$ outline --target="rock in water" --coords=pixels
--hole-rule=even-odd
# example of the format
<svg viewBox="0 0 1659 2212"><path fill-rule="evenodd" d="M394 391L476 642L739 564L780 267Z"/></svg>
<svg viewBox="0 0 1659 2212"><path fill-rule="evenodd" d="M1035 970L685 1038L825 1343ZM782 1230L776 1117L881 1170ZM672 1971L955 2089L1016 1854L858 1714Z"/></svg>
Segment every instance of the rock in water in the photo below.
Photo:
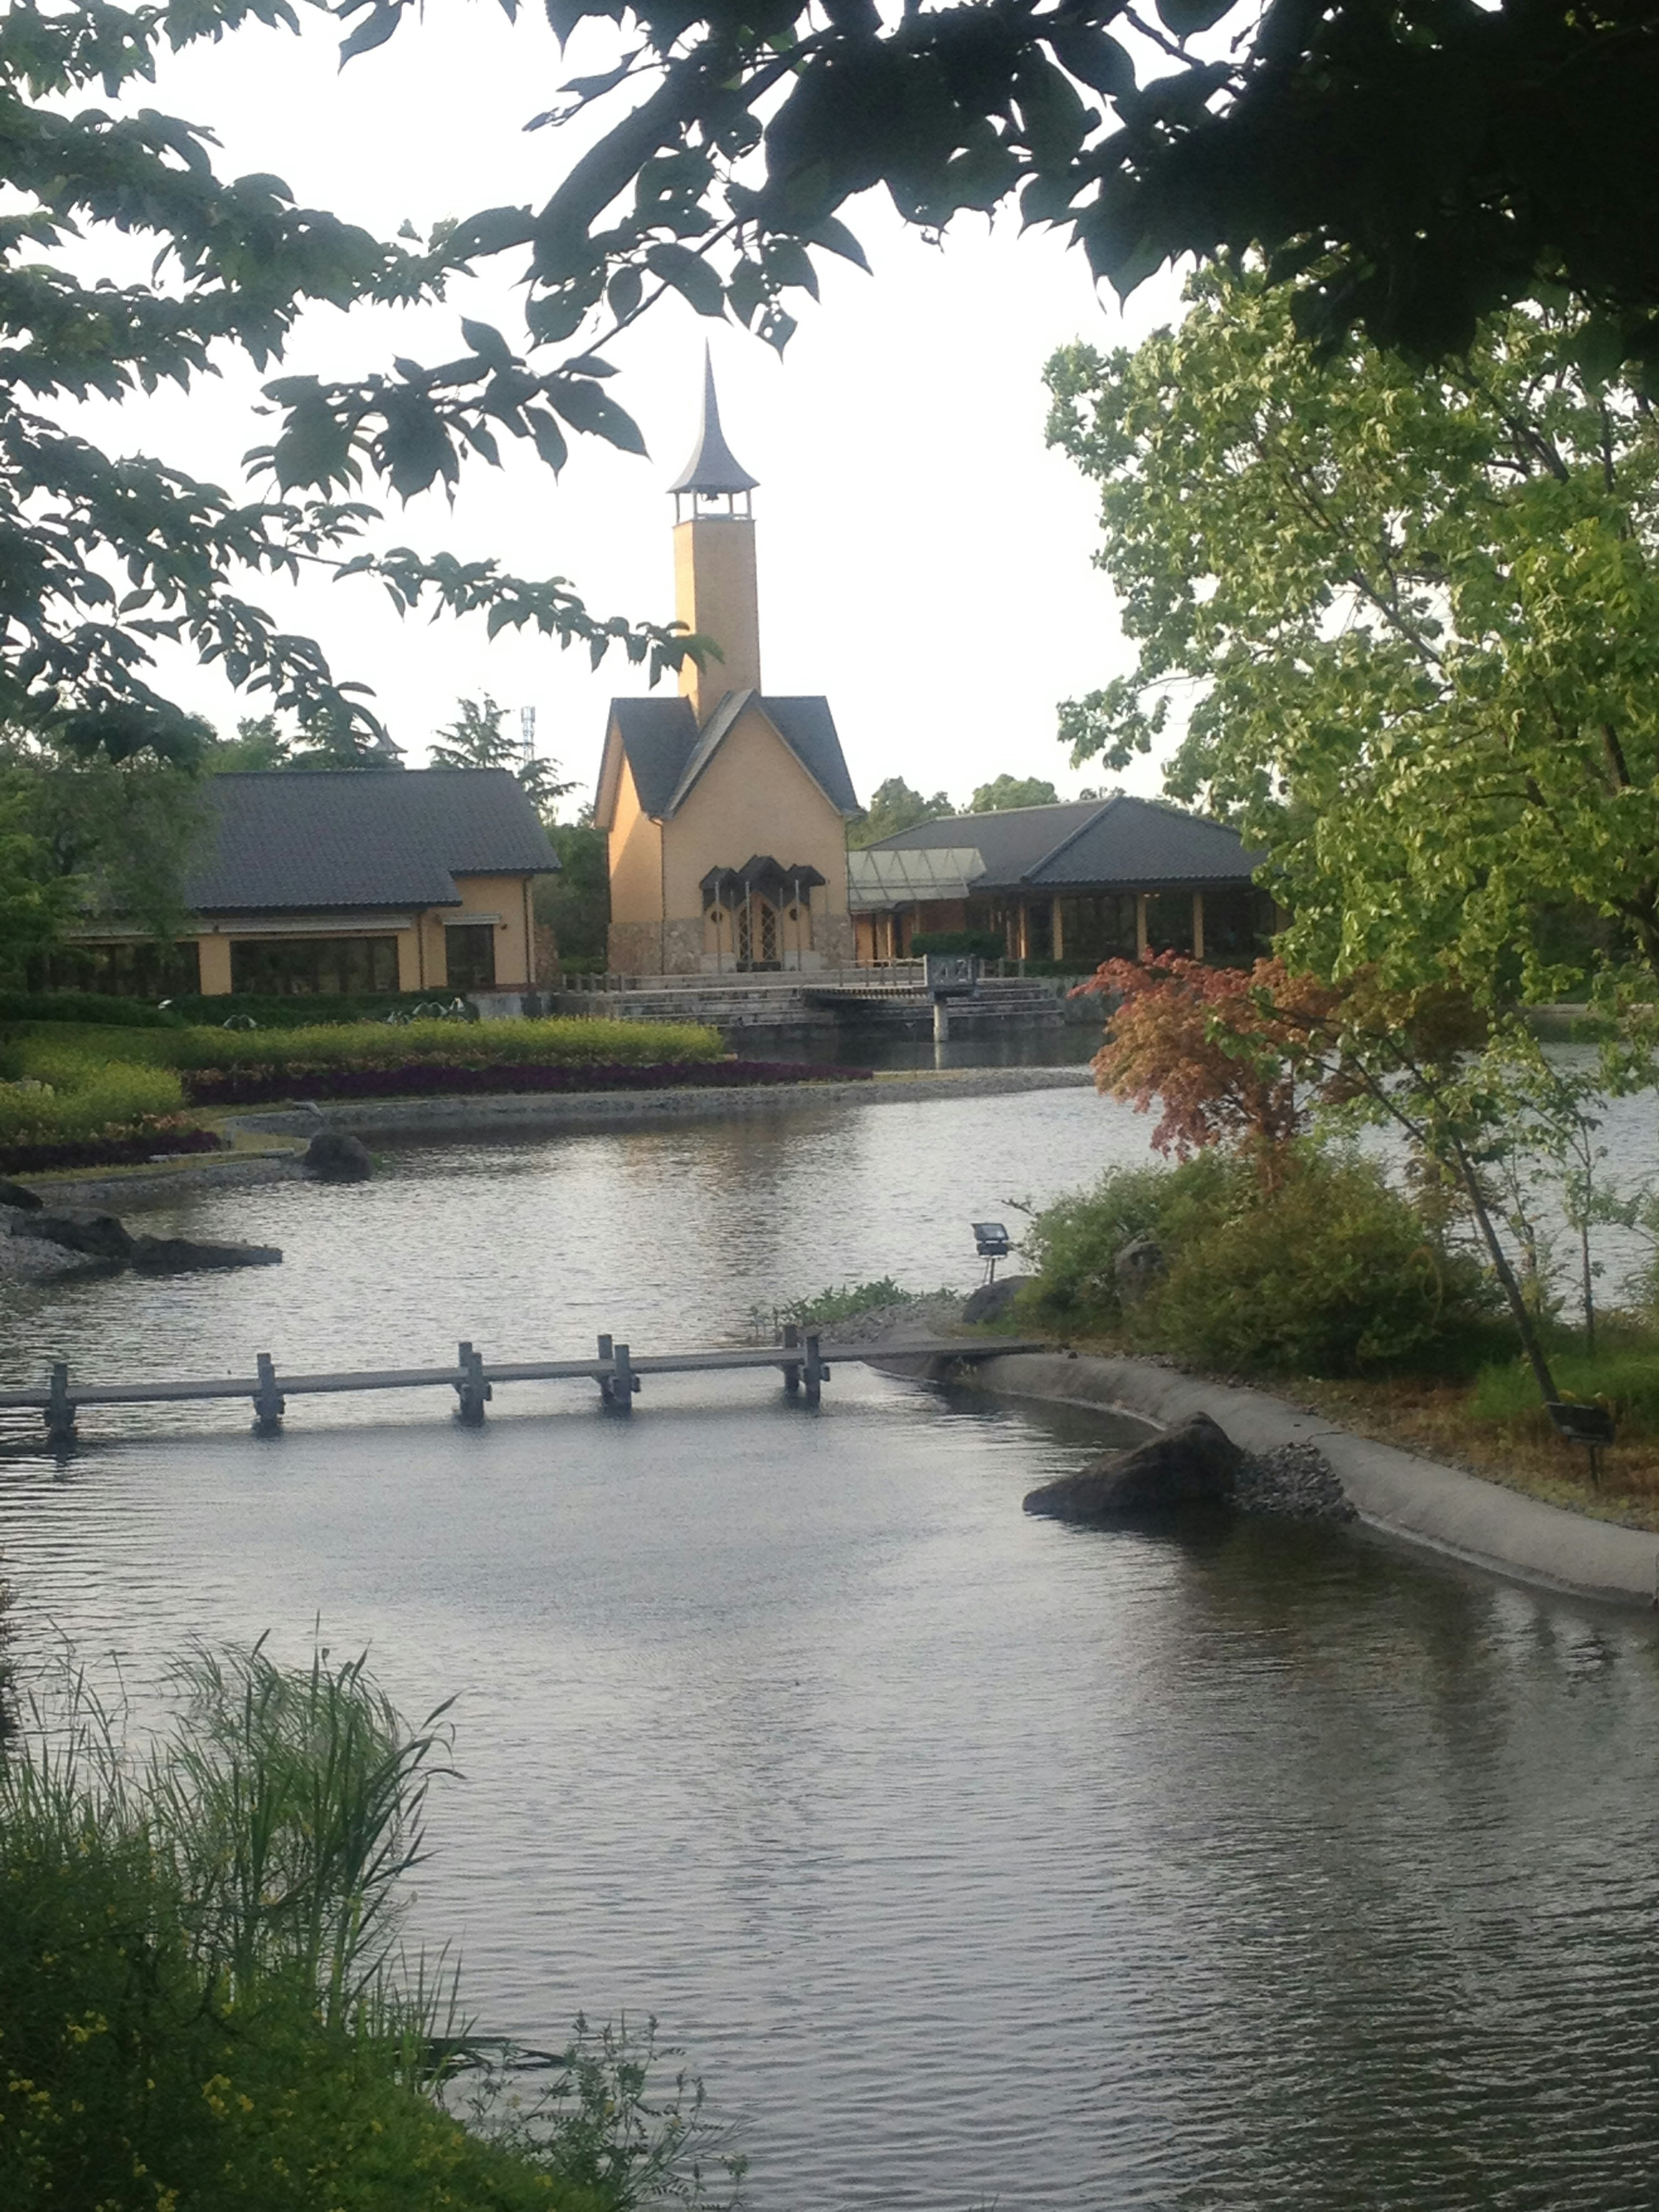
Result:
<svg viewBox="0 0 1659 2212"><path fill-rule="evenodd" d="M961 1319L966 1323L981 1323L1001 1320L1008 1316L1015 1299L1021 1289L1036 1278L1015 1275L978 1286L968 1297L962 1310Z"/></svg>
<svg viewBox="0 0 1659 2212"><path fill-rule="evenodd" d="M97 1259L123 1263L131 1260L133 1239L118 1218L106 1213L83 1210L42 1211L27 1213L14 1225L12 1234L40 1238Z"/></svg>
<svg viewBox="0 0 1659 2212"><path fill-rule="evenodd" d="M353 1182L369 1180L373 1172L372 1157L360 1139L347 1133L323 1130L312 1138L302 1157L302 1164L321 1181L331 1182Z"/></svg>
<svg viewBox="0 0 1659 2212"><path fill-rule="evenodd" d="M1224 1506L1232 1502L1235 1478L1243 1455L1217 1423L1200 1413L1128 1452L1110 1455L1091 1467L1041 1486L1024 1498L1024 1510L1085 1525L1115 1526L1165 1519L1184 1511Z"/></svg>
<svg viewBox="0 0 1659 2212"><path fill-rule="evenodd" d="M154 1275L278 1264L283 1256L279 1248L252 1245L201 1243L181 1237L160 1237L141 1235L134 1240L131 1264L140 1273Z"/></svg>
<svg viewBox="0 0 1659 2212"><path fill-rule="evenodd" d="M0 1177L0 1206L30 1212L43 1210L43 1201L38 1194L15 1182Z"/></svg>

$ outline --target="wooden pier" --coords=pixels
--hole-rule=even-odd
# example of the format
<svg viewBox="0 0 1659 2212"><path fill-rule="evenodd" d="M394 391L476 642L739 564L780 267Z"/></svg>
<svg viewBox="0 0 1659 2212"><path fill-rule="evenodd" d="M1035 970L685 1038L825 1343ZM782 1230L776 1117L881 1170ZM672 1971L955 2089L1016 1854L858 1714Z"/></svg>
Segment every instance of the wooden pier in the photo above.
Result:
<svg viewBox="0 0 1659 2212"><path fill-rule="evenodd" d="M601 1334L594 1358L492 1363L470 1340L459 1343L454 1365L343 1372L278 1373L270 1353L258 1352L252 1376L172 1381L99 1383L72 1381L66 1363L54 1363L46 1384L33 1389L0 1390L0 1413L36 1411L44 1416L46 1443L62 1450L75 1444L79 1411L94 1407L163 1404L241 1399L252 1404L254 1435L279 1436L290 1397L430 1388L454 1390L454 1416L465 1425L481 1425L497 1383L585 1380L597 1383L602 1404L611 1412L628 1415L647 1376L770 1369L781 1370L786 1397L815 1408L835 1362L896 1358L971 1360L1042 1348L1033 1341L945 1340L845 1346L824 1346L819 1334L788 1327L779 1346L635 1355L628 1344Z"/></svg>

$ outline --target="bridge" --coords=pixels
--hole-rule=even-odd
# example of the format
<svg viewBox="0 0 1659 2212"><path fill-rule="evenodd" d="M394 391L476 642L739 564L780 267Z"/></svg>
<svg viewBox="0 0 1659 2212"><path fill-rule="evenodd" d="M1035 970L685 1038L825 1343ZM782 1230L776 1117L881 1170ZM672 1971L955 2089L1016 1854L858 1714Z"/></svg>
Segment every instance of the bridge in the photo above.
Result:
<svg viewBox="0 0 1659 2212"><path fill-rule="evenodd" d="M252 1376L100 1383L72 1381L67 1363L55 1363L44 1386L0 1391L0 1412L39 1412L45 1419L45 1440L51 1449L65 1451L77 1442L77 1416L82 1408L245 1399L252 1407L252 1434L266 1437L281 1435L289 1397L434 1388L455 1392L454 1416L465 1425L482 1425L496 1386L516 1382L586 1380L597 1384L603 1407L629 1416L646 1376L774 1369L781 1372L785 1398L816 1408L836 1361L864 1363L897 1357L970 1362L1009 1352L1042 1349L1037 1341L943 1340L846 1346L825 1346L817 1332L804 1331L787 1326L781 1345L761 1347L730 1347L635 1356L628 1344L601 1334L595 1357L492 1363L470 1341L461 1341L453 1366L279 1374L269 1352L256 1354Z"/></svg>

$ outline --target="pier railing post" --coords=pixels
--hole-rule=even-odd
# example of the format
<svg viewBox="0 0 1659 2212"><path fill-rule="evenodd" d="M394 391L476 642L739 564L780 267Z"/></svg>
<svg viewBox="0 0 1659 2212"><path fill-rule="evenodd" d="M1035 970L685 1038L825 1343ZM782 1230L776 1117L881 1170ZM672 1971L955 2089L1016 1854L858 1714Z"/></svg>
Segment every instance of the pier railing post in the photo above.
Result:
<svg viewBox="0 0 1659 2212"><path fill-rule="evenodd" d="M611 1335L601 1334L597 1339L599 1362L613 1367L611 1373L602 1375L598 1378L602 1400L607 1406L614 1401L614 1346Z"/></svg>
<svg viewBox="0 0 1659 2212"><path fill-rule="evenodd" d="M281 1434L285 1402L276 1381L272 1357L267 1351L256 1354L258 1381L252 1401L254 1414L253 1434L262 1437L274 1437Z"/></svg>
<svg viewBox="0 0 1659 2212"><path fill-rule="evenodd" d="M52 1365L49 1385L49 1402L46 1411L46 1442L54 1449L67 1449L76 1442L76 1406L70 1395L68 1364L64 1362L56 1362Z"/></svg>
<svg viewBox="0 0 1659 2212"><path fill-rule="evenodd" d="M613 1355L612 1402L623 1414L631 1414L632 1397L641 1389L641 1378L633 1372L629 1346L623 1342L615 1345Z"/></svg>
<svg viewBox="0 0 1659 2212"><path fill-rule="evenodd" d="M820 1403L822 1382L830 1378L830 1369L821 1358L819 1335L815 1332L809 1332L805 1338L805 1358L803 1372L805 1401L808 1407L816 1407Z"/></svg>
<svg viewBox="0 0 1659 2212"><path fill-rule="evenodd" d="M494 1393L483 1376L483 1356L468 1341L462 1341L458 1347L458 1364L462 1376L456 1386L458 1398L457 1416L463 1425L475 1426L484 1424L485 1405Z"/></svg>
<svg viewBox="0 0 1659 2212"><path fill-rule="evenodd" d="M801 1370L799 1362L785 1362L782 1371L786 1393L792 1397L798 1395L800 1389ZM798 1349L800 1340L800 1331L798 1323L786 1323L782 1332L783 1346L787 1350Z"/></svg>

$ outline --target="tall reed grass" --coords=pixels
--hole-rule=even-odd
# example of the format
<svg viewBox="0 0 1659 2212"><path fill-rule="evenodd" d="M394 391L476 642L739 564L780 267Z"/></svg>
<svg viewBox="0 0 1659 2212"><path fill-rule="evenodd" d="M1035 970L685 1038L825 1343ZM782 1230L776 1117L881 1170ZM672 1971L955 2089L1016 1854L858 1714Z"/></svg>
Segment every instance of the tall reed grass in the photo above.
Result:
<svg viewBox="0 0 1659 2212"><path fill-rule="evenodd" d="M192 1652L173 1671L173 1721L146 1753L130 1753L119 1722L70 1664L48 1698L37 1687L0 1759L0 2203L9 2212L623 2212L663 2196L708 2203L715 2173L734 2188L740 2162L709 2160L700 2087L656 2091L653 2043L580 2029L563 2053L524 2054L479 2040L459 2012L454 1973L403 1948L401 1879L424 1855L427 1792L452 1767L447 1710L410 1729L359 1659L284 1668L259 1644L248 1652Z"/></svg>

